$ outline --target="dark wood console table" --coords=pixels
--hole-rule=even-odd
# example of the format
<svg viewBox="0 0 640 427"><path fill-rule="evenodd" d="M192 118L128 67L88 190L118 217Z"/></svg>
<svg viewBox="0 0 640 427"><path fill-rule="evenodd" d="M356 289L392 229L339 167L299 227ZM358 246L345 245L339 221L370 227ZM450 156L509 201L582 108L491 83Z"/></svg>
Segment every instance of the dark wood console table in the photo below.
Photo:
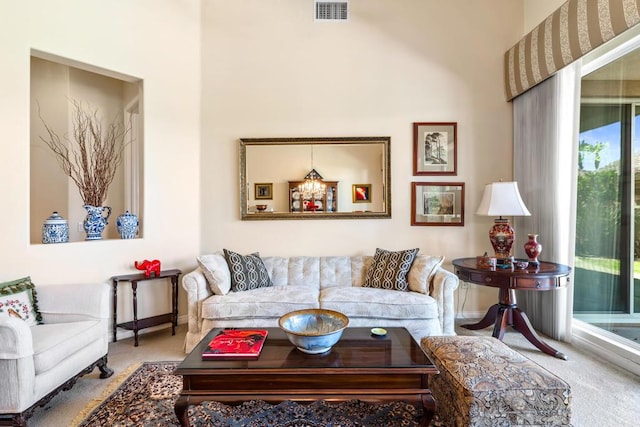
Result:
<svg viewBox="0 0 640 427"><path fill-rule="evenodd" d="M124 275L119 275L111 277L113 289L113 323L112 327L113 337L113 342L117 341L116 331L118 327L134 331L134 346L138 346L138 330L170 322L172 323L172 335L175 335L175 329L177 325L178 307L178 278L181 273L177 268L171 270L161 271L159 275L153 274L147 276L143 273L139 273ZM172 312L142 319L138 319L137 312L137 286L139 281L153 280L166 278L171 280L172 300ZM117 293L118 283L122 281L126 281L131 283L133 298L133 321L117 324Z"/></svg>
<svg viewBox="0 0 640 427"><path fill-rule="evenodd" d="M469 330L478 330L493 325L494 327L492 336L502 340L507 326L511 326L525 336L529 342L545 353L561 359L567 360L567 356L542 341L532 326L527 316L517 305L515 290L521 290L544 291L556 289L566 285L571 268L565 265L541 261L539 266L530 266L526 269L504 269L498 268L494 269L478 268L475 257L452 260L456 275L463 281L491 287L499 288L499 299L498 303L490 307L484 318L475 324L461 325Z"/></svg>

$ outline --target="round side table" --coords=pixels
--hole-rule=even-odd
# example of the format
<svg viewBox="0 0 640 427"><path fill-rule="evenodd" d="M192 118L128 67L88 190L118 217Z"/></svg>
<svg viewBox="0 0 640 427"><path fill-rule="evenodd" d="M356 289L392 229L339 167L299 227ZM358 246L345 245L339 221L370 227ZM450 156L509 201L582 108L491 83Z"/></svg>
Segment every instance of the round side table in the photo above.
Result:
<svg viewBox="0 0 640 427"><path fill-rule="evenodd" d="M456 275L463 281L499 289L499 302L491 306L485 315L479 322L462 326L471 330L478 330L493 325L494 327L492 336L502 340L507 326L511 326L535 346L545 353L561 359L567 360L567 356L551 347L542 340L533 328L526 314L517 305L515 290L547 291L552 290L565 286L568 281L571 268L565 265L541 261L538 266L530 266L526 269L498 268L493 269L481 268L477 266L475 257L452 260Z"/></svg>

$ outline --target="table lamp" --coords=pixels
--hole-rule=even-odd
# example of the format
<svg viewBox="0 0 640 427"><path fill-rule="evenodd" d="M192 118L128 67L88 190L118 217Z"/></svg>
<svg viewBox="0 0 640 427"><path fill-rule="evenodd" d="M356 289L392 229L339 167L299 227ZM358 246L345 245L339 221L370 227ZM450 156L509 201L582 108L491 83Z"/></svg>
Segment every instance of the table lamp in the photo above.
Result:
<svg viewBox="0 0 640 427"><path fill-rule="evenodd" d="M486 216L499 216L494 222L493 226L489 232L489 237L497 259L504 260L511 256L511 250L515 237L515 232L509 223L509 220L502 216L530 216L531 214L528 210L523 202L519 192L517 182L495 182L485 186L484 193L476 214Z"/></svg>

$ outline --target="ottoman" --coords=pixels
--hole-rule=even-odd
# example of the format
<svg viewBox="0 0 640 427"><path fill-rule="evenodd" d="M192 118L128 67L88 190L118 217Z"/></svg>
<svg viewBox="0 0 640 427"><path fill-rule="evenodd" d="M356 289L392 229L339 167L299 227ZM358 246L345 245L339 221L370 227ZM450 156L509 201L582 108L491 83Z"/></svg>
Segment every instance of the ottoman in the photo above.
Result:
<svg viewBox="0 0 640 427"><path fill-rule="evenodd" d="M441 372L430 379L430 387L437 402L437 414L446 427L475 426L570 426L571 410L571 390L567 383L529 359L513 350L496 338L471 336L422 337L421 347Z"/></svg>

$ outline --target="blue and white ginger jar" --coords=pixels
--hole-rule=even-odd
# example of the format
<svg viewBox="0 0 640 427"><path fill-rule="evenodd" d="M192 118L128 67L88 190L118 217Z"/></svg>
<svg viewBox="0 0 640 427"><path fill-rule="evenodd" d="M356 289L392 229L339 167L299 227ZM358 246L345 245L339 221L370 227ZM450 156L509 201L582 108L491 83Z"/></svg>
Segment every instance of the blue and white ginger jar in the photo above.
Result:
<svg viewBox="0 0 640 427"><path fill-rule="evenodd" d="M138 217L134 214L130 213L127 211L123 214L117 217L117 230L120 235L121 239L132 239L136 237L138 230L139 226L139 222Z"/></svg>
<svg viewBox="0 0 640 427"><path fill-rule="evenodd" d="M42 229L42 243L46 244L53 243L64 243L69 241L69 228L68 221L59 215L57 211L54 211L51 216L44 221Z"/></svg>

